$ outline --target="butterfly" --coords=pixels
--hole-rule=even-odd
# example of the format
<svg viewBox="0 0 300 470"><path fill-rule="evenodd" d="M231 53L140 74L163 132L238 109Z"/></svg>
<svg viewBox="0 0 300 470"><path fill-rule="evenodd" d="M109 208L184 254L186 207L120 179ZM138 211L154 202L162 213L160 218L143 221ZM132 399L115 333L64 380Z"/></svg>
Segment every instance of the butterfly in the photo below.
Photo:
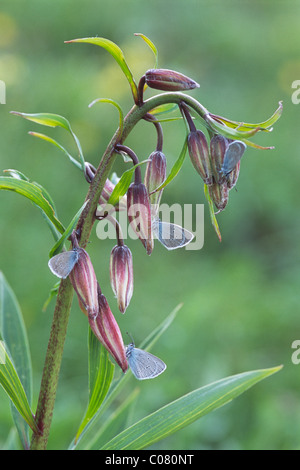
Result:
<svg viewBox="0 0 300 470"><path fill-rule="evenodd" d="M163 246L169 250L172 250L183 247L190 243L194 237L192 233L186 229L178 225L172 223L166 222L162 222L157 216L152 223L152 228L154 233L156 237Z"/></svg>
<svg viewBox="0 0 300 470"><path fill-rule="evenodd" d="M73 269L79 258L79 253L78 249L74 248L72 250L60 253L56 255L49 260L48 265L53 274L60 278L66 279L70 273Z"/></svg>
<svg viewBox="0 0 300 470"><path fill-rule="evenodd" d="M134 375L138 380L142 380L154 378L161 374L165 370L167 366L162 360L146 351L136 348L133 342L126 347L126 355L130 369Z"/></svg>
<svg viewBox="0 0 300 470"><path fill-rule="evenodd" d="M241 159L245 151L247 146L241 141L236 140L229 144L229 145L225 153L223 163L220 172L221 177L226 178L229 176L229 175L234 169Z"/></svg>

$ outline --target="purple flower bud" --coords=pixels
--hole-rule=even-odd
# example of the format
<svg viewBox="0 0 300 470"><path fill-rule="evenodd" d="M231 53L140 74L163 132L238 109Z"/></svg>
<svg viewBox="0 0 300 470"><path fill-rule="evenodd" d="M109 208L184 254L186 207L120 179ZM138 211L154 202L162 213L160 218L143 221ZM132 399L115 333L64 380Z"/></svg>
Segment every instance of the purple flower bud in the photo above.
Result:
<svg viewBox="0 0 300 470"><path fill-rule="evenodd" d="M149 69L145 74L145 81L148 86L155 89L166 91L182 91L195 88L200 86L197 82L178 72L172 70L164 69Z"/></svg>
<svg viewBox="0 0 300 470"><path fill-rule="evenodd" d="M73 269L69 275L70 280L77 294L79 302L81 308L83 307L87 314L94 317L98 315L98 285L96 277L92 263L90 258L87 252L82 248L78 248L78 260Z"/></svg>
<svg viewBox="0 0 300 470"><path fill-rule="evenodd" d="M223 164L224 158L225 153L228 146L228 139L222 135L218 134L213 136L210 142L210 151L212 168L214 176L215 183L220 183L221 181L220 174L221 176L221 169Z"/></svg>
<svg viewBox="0 0 300 470"><path fill-rule="evenodd" d="M125 245L116 245L112 250L110 260L110 277L112 289L114 293L117 298L119 310L124 314L130 302L133 292L133 271L132 254L129 248Z"/></svg>
<svg viewBox="0 0 300 470"><path fill-rule="evenodd" d="M209 193L215 205L219 212L223 211L228 203L229 193L228 187L226 182L222 184L215 183L212 185L208 187Z"/></svg>
<svg viewBox="0 0 300 470"><path fill-rule="evenodd" d="M99 306L99 314L95 317L89 315L89 323L93 332L98 339L113 357L125 374L128 368L128 364L126 356L125 348L119 327L112 313L104 295L99 292L98 298Z"/></svg>
<svg viewBox="0 0 300 470"><path fill-rule="evenodd" d="M151 254L153 247L153 243L151 223L151 208L147 190L143 183L132 183L129 188L127 192L127 206L128 216L129 222L131 227L140 239L146 249L147 254Z"/></svg>
<svg viewBox="0 0 300 470"><path fill-rule="evenodd" d="M227 185L230 190L236 185L239 176L240 168L240 162L238 162L238 163L230 174L228 175L227 180Z"/></svg>
<svg viewBox="0 0 300 470"><path fill-rule="evenodd" d="M155 151L151 153L148 159L150 160L147 165L145 173L145 177L144 182L148 192L151 205L158 207L159 205L163 190L158 191L151 195L149 194L160 186L166 179L166 158L164 154L160 151Z"/></svg>
<svg viewBox="0 0 300 470"><path fill-rule="evenodd" d="M190 132L188 136L188 148L190 157L193 165L202 178L205 184L209 186L209 185L213 184L213 177L210 159L208 146L206 138L203 132L199 130Z"/></svg>

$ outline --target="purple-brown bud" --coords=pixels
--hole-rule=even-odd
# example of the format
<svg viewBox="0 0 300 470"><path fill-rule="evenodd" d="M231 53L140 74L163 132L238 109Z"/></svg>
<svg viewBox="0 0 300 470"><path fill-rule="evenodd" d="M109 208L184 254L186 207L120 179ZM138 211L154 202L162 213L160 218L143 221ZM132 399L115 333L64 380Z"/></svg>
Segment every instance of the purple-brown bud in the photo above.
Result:
<svg viewBox="0 0 300 470"><path fill-rule="evenodd" d="M128 189L127 194L127 205L128 217L130 225L133 230L142 242L148 254L151 254L153 247L151 212L151 208L147 190L143 183L132 183Z"/></svg>
<svg viewBox="0 0 300 470"><path fill-rule="evenodd" d="M203 132L199 130L191 131L188 136L188 148L190 157L193 165L202 178L205 184L209 186L209 185L213 184L213 177L208 146L206 138Z"/></svg>
<svg viewBox="0 0 300 470"><path fill-rule="evenodd" d="M225 153L228 146L228 142L227 138L219 134L213 136L210 142L210 147L211 163L215 182L218 183L221 181L220 174L221 176L221 169L223 164L224 158Z"/></svg>
<svg viewBox="0 0 300 470"><path fill-rule="evenodd" d="M82 248L77 248L78 254L78 260L73 269L70 273L69 277L75 291L76 291L81 309L85 308L84 309L88 315L95 317L98 313L98 286L96 277L92 263L90 258L87 252Z"/></svg>
<svg viewBox="0 0 300 470"><path fill-rule="evenodd" d="M163 190L158 191L152 194L149 194L156 189L165 181L166 177L166 158L162 151L155 151L151 153L148 159L149 161L146 168L144 182L149 195L151 206L158 207L159 205Z"/></svg>
<svg viewBox="0 0 300 470"><path fill-rule="evenodd" d="M164 69L149 69L145 74L145 81L148 86L155 89L166 91L182 91L196 88L201 86L198 83L186 76L178 72L172 70Z"/></svg>
<svg viewBox="0 0 300 470"><path fill-rule="evenodd" d="M128 370L128 364L126 356L125 348L119 327L112 313L105 296L99 292L98 298L99 308L99 314L95 317L89 316L89 323L93 332L98 339L113 357L124 373Z"/></svg>
<svg viewBox="0 0 300 470"><path fill-rule="evenodd" d="M112 289L114 293L117 298L119 310L124 314L130 302L133 292L133 271L132 254L129 248L125 245L116 245L112 250L110 260L110 277Z"/></svg>
<svg viewBox="0 0 300 470"><path fill-rule="evenodd" d="M209 193L215 205L219 212L223 211L228 203L229 193L228 187L226 182L221 184L215 183L212 185L208 187Z"/></svg>

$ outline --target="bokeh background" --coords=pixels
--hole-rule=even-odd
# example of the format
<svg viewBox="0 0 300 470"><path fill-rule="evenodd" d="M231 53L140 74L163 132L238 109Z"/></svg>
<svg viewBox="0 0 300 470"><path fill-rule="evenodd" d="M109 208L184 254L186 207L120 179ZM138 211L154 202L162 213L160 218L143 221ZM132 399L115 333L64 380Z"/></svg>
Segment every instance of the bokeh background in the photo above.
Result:
<svg viewBox="0 0 300 470"><path fill-rule="evenodd" d="M16 168L45 187L55 200L59 217L66 226L85 199L87 184L80 173L56 148L26 134L31 130L47 133L75 152L72 142L61 129L48 130L8 113L12 110L29 113L50 112L66 116L80 139L86 159L96 166L117 125L117 114L115 108L104 104L88 109L88 105L94 98L107 97L117 100L126 112L133 105L128 83L111 56L101 48L85 44L64 44L65 40L98 35L111 39L121 47L136 79L154 65L154 56L141 39L133 35L139 31L151 38L159 50L159 67L179 70L199 82L202 87L190 93L212 112L240 121L259 122L269 117L283 99L284 113L271 134L258 135L253 140L262 145L275 145L275 151L261 151L249 147L242 162L237 191L230 192L230 203L218 219L224 241L218 242L205 207L205 242L202 250L168 252L157 244L151 258L146 255L140 242L128 241L134 255L135 285L134 296L125 316L118 314L109 281L109 254L114 242L98 240L94 229L89 249L99 280L124 333L130 330L138 344L182 301L183 306L172 325L152 350L168 364L167 372L155 380L137 384L133 379L124 395L137 386L141 389L131 418L136 420L183 394L221 378L248 370L284 365L281 372L261 383L231 403L156 445L157 449L291 449L299 447L300 423L300 367L291 363L292 341L300 339L299 296L299 125L300 107L292 103L292 81L300 79L299 1L153 0L147 3L136 0L53 0L47 3L36 0L2 0L0 7L0 77L7 85L6 105L0 105L0 168ZM42 308L55 279L46 266L53 239L39 211L18 194L2 191L0 197L0 268L13 288L21 306L28 332L33 363L35 403L37 398L54 305L53 300L45 313ZM53 449L65 448L72 439L86 406L87 394L87 322L74 299L49 445ZM205 203L202 181L187 158L181 172L164 193L163 202ZM179 154L185 133L183 122L164 123L165 150L169 170ZM127 141L143 160L153 149L156 133L147 123L140 123ZM4 446L12 424L7 397L0 389L0 445ZM114 168L119 174L127 167L120 162Z"/></svg>

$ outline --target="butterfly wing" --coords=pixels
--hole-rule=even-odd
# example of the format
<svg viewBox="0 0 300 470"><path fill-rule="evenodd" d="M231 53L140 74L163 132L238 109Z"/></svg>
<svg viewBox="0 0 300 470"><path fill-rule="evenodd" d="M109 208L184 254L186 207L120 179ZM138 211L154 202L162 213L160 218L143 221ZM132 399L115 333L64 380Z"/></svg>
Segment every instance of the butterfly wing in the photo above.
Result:
<svg viewBox="0 0 300 470"><path fill-rule="evenodd" d="M194 237L192 233L186 229L178 225L171 223L163 222L158 219L154 224L153 227L154 232L157 238L163 246L169 250L172 250L183 247L190 243Z"/></svg>
<svg viewBox="0 0 300 470"><path fill-rule="evenodd" d="M166 364L162 360L146 351L133 347L130 352L128 358L128 362L132 372L138 380L142 380L154 378L161 374L166 368Z"/></svg>
<svg viewBox="0 0 300 470"><path fill-rule="evenodd" d="M48 265L53 274L60 278L66 279L77 262L79 254L76 250L70 250L72 251L63 252L56 255L49 260Z"/></svg>
<svg viewBox="0 0 300 470"><path fill-rule="evenodd" d="M226 176L230 174L236 166L241 159L246 149L246 145L241 141L235 141L231 143L230 143L225 153L224 159L222 167L222 173Z"/></svg>

